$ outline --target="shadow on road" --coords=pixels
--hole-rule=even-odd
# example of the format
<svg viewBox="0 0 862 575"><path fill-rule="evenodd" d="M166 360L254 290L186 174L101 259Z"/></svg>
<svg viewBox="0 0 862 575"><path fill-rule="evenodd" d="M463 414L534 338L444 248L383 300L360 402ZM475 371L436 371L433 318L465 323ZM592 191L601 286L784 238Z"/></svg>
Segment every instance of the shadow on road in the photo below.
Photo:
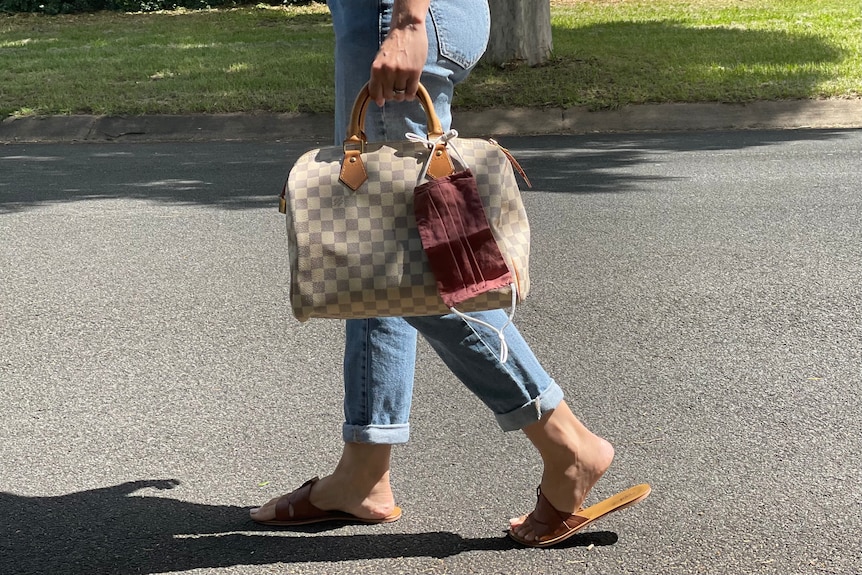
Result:
<svg viewBox="0 0 862 575"><path fill-rule="evenodd" d="M12 213L45 205L101 199L131 199L175 205L198 205L227 210L276 208L278 195L290 168L301 153L320 144L306 140L277 144L243 143L117 144L81 144L75 145L35 144L0 147L0 214ZM655 153L698 151L724 151L763 147L798 140L828 140L842 137L848 130L795 130L653 134L511 137L501 142L513 151L533 181L533 190L560 193L616 193L636 191L644 181L664 178L635 173L634 167L654 161Z"/></svg>
<svg viewBox="0 0 862 575"><path fill-rule="evenodd" d="M559 193L619 193L639 191L644 183L671 179L666 176L656 176L640 173L634 168L640 165L655 162L655 155L679 152L717 152L761 148L793 141L822 141L844 137L850 130L785 130L781 131L746 131L646 134L622 134L527 137L506 138L504 144L512 150L528 174L533 184L532 191Z"/></svg>
<svg viewBox="0 0 862 575"><path fill-rule="evenodd" d="M44 205L91 200L129 199L176 205L197 205L229 210L257 209L271 207L277 214L278 196L290 167L300 154L315 144L307 141L278 144L226 143L222 142L166 144L38 144L0 147L0 214L20 211Z"/></svg>
<svg viewBox="0 0 862 575"><path fill-rule="evenodd" d="M450 532L398 533L390 526L360 529L387 529L385 533L335 535L327 532L338 528L307 527L301 533L266 530L247 519L248 508L191 503L164 497L136 494L141 489L171 489L179 483L173 480L141 480L104 488L57 496L30 497L0 492L0 572L21 575L56 573L66 575L100 575L149 574L205 568L282 563L333 562L405 557L425 557L444 558L465 552L482 550L503 551L518 547L505 536L471 539ZM589 532L572 538L568 546L613 545L618 537L613 532Z"/></svg>

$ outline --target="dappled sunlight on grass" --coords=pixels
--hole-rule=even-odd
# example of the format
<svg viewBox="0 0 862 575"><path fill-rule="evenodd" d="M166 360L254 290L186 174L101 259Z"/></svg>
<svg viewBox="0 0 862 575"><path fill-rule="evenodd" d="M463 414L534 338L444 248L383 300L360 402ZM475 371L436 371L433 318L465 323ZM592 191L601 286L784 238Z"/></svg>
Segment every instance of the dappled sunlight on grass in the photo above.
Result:
<svg viewBox="0 0 862 575"><path fill-rule="evenodd" d="M851 31L837 32L844 28L828 11L830 5L851 6L847 1L822 2L817 17L771 12L762 8L747 11L737 6L725 14L689 7L666 19L655 19L656 15L667 16L672 2L657 2L648 6L624 2L561 3L567 8L554 16L554 51L552 61L538 68L511 66L503 73L494 67L481 66L459 93L458 105L463 108L483 108L489 100L503 106L533 106L538 99L543 105L561 107L586 106L592 109L612 108L635 103L703 101L745 102L760 99L789 99L857 96L862 90L862 63L852 55L861 40ZM535 86L542 86L542 95L536 99Z"/></svg>
<svg viewBox="0 0 862 575"><path fill-rule="evenodd" d="M214 48L221 45L211 42L209 43L181 44L169 44L165 45L166 48L182 50L205 49L210 48ZM149 45L150 48L159 45Z"/></svg>
<svg viewBox="0 0 862 575"><path fill-rule="evenodd" d="M13 47L18 47L25 46L33 41L31 38L25 38L20 40L14 41L0 41L0 49L4 48Z"/></svg>
<svg viewBox="0 0 862 575"><path fill-rule="evenodd" d="M331 23L324 7L317 5L300 9L238 9L232 10L131 15L127 14L105 14L36 18L29 14L5 19L19 26L4 35L0 58L0 117L25 108L38 114L58 113L130 114L259 111L330 111L332 102L310 94L326 94L333 75ZM55 39L49 46L39 40L40 36Z"/></svg>
<svg viewBox="0 0 862 575"><path fill-rule="evenodd" d="M827 0L815 3L798 0L700 0L696 3L680 0L629 1L625 0L553 0L554 50L551 61L534 69L515 64L504 69L481 65L456 94L455 106L464 109L486 109L499 106L614 108L635 103L701 101L743 102L759 99L784 99L858 97L862 91L862 19L857 0ZM303 7L247 7L227 10L181 11L144 14L101 13L50 17L35 15L0 16L0 117L14 113L41 114L73 113L124 114L248 112L258 111L331 113L333 105L333 39L330 16L322 3Z"/></svg>
<svg viewBox="0 0 862 575"><path fill-rule="evenodd" d="M224 71L227 73L234 73L246 71L253 69L253 67L247 63L235 63L237 64L232 64Z"/></svg>

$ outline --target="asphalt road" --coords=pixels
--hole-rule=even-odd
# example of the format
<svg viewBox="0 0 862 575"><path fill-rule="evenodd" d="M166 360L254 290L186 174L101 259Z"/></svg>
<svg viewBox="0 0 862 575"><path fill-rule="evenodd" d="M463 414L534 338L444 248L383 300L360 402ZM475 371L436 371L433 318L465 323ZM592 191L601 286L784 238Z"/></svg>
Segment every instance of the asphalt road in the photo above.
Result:
<svg viewBox="0 0 862 575"><path fill-rule="evenodd" d="M340 323L332 321L295 322L288 309L284 224L274 200L293 158L314 143L29 144L0 146L0 573L7 575L374 573L862 574L862 224L862 131L826 130L507 138L535 185L524 194L534 231L533 294L515 318L581 418L616 445L618 458L591 498L605 497L634 483L649 482L655 491L645 502L608 518L558 550L520 549L502 536L507 517L530 510L542 467L522 435L500 433L488 412L456 382L423 343L420 351L410 444L396 448L392 482L405 517L392 525L292 532L259 528L247 520L247 509L331 469L340 450Z"/></svg>

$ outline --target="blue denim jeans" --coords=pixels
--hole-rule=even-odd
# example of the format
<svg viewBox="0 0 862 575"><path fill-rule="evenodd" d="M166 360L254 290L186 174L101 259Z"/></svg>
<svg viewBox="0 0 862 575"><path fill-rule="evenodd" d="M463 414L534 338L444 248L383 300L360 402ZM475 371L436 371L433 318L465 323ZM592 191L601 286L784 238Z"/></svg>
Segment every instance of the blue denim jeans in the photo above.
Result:
<svg viewBox="0 0 862 575"><path fill-rule="evenodd" d="M458 379L490 408L504 432L519 429L538 420L545 412L554 409L564 397L561 389L546 373L517 329L511 324L504 331L509 348L509 359L504 363L499 361L499 339L492 331L452 314L441 316L347 320L344 365L345 392L343 438L348 442L387 444L405 443L409 438L409 421L415 365L417 332L422 335ZM454 86L466 77L486 48L490 23L487 0L432 0L426 23L430 50L421 80L431 97L444 130L451 126L451 104ZM383 39L388 35L393 0L328 0L336 37L336 144L342 143L355 96L369 78L370 66ZM417 102L387 102L381 109L370 103L364 130L370 141L403 140L406 132L425 133L425 113ZM496 310L470 314L494 326L502 327L508 319L504 311Z"/></svg>

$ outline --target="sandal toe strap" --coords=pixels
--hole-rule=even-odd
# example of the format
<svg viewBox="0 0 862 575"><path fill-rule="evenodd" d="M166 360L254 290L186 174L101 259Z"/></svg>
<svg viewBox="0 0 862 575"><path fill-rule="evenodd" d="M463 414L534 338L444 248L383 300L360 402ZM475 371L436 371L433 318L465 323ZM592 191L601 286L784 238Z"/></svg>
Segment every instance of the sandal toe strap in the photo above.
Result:
<svg viewBox="0 0 862 575"><path fill-rule="evenodd" d="M310 502L310 495L313 484L317 482L319 478L315 477L302 484L299 488L292 492L281 497L277 503L275 511L277 521L293 521L300 520L312 517L318 517L325 513Z"/></svg>
<svg viewBox="0 0 862 575"><path fill-rule="evenodd" d="M533 531L536 537L541 540L554 538L562 534L578 528L581 525L589 521L589 518L583 516L576 513L571 514L557 510L538 489L537 505L529 517L530 522L533 527Z"/></svg>

